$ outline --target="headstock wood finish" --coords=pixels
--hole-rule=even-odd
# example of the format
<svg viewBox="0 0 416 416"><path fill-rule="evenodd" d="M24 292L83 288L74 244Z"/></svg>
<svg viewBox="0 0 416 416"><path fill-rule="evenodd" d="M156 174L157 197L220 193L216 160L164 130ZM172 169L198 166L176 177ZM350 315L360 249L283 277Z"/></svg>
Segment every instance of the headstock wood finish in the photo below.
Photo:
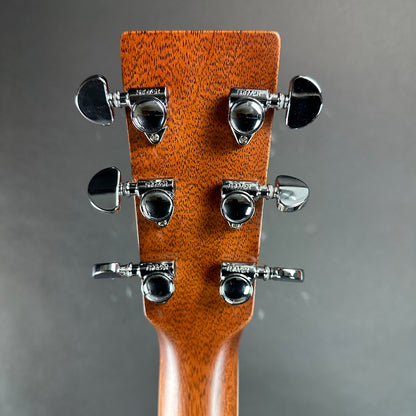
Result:
<svg viewBox="0 0 416 416"><path fill-rule="evenodd" d="M254 298L236 307L225 302L219 294L220 264L225 261L247 263L258 263L262 208L260 202L252 219L238 231L230 228L219 211L222 181L226 179L266 181L270 144L272 113L267 114L262 128L248 146L241 148L234 139L228 121L228 97L232 86L276 90L280 47L280 40L277 34L264 32L126 32L121 39L121 57L124 89L167 85L169 90L167 130L160 144L152 145L139 133L127 116L133 179L158 177L175 178L176 188L174 214L168 227L161 229L143 218L137 209L138 230L141 261L175 260L175 294L165 305L145 301L145 313L158 332L160 347L159 416L190 415L236 415L238 407L238 346L241 332L252 317Z"/></svg>
<svg viewBox="0 0 416 416"><path fill-rule="evenodd" d="M121 186L119 172L113 169L104 173L111 176L111 189L104 192L117 194L107 211L118 211L120 194L136 196L137 223L141 266L112 264L97 265L94 271L95 277L106 277L107 273L129 276L161 271L162 283L146 281L144 293L160 291L161 301L151 301L151 295L144 298L145 314L157 330L160 346L159 416L210 415L238 415L238 347L241 334L253 314L254 297L243 287L244 302L227 303L220 294L220 278L237 272L240 277L225 292L232 296L246 276L280 280L302 280L302 271L294 269L265 269L253 266L258 263L263 198L277 198L284 207L283 189L300 186L303 202L287 210L294 210L307 200L307 187L303 182L282 176L280 187L265 186L268 164L273 112L267 111L259 115L259 103L285 109L289 98L272 92L276 92L281 38L275 32L207 31L174 31L169 32L125 32L121 38L121 56L124 93L100 93L100 88L106 88L105 78L87 92L103 100L98 120L99 124L111 124L112 110L106 103L116 107L126 106L128 132L133 180ZM247 106L229 115L231 87L264 91ZM231 190L240 189L243 197L243 220L224 219L228 212L224 197ZM89 192L92 199L102 196L100 175L90 182ZM145 207L169 211L169 216L155 221ZM156 101L133 106L134 97L157 94ZM167 206L157 197L148 197L142 189L156 189L159 185ZM81 88L76 99L79 109L88 119L84 95ZM137 119L154 116L150 127L138 125ZM224 263L242 263L250 266L244 268L220 267ZM292 89L293 99L305 92L301 87ZM316 107L313 94L320 96L319 88L308 97ZM228 209L239 200L230 198Z"/></svg>

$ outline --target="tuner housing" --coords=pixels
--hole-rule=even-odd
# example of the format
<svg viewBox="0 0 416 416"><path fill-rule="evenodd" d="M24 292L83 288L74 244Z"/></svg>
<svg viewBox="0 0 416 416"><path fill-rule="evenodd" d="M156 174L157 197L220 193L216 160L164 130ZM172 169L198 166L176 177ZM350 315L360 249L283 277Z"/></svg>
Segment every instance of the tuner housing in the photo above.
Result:
<svg viewBox="0 0 416 416"><path fill-rule="evenodd" d="M166 87L158 87L154 88L129 89L127 94L119 93L114 99L122 106L127 105L130 109L130 116L133 124L139 131L143 132L152 144L156 144L160 143L167 128L166 124L167 116L168 95Z"/></svg>
<svg viewBox="0 0 416 416"><path fill-rule="evenodd" d="M93 207L102 212L111 213L116 213L120 210L122 196L136 196L140 198L140 211L145 218L155 223L160 227L165 227L169 223L174 211L174 201L175 187L174 180L170 178L164 179L158 179L142 180L135 182L122 182L121 174L118 168L114 167L110 167L102 170L95 174L90 181L88 187L88 197Z"/></svg>
<svg viewBox="0 0 416 416"><path fill-rule="evenodd" d="M255 201L260 198L271 199L275 199L277 209L282 212L294 212L303 208L309 197L309 187L301 180L290 176L280 175L276 179L276 186L268 185L261 185L255 181L242 181L224 180L221 190L221 213L232 229L238 229L253 216L255 209Z"/></svg>
<svg viewBox="0 0 416 416"><path fill-rule="evenodd" d="M133 124L137 129L145 134L150 143L155 144L159 144L167 128L166 123L167 117L168 93L166 87L141 88L134 88L130 89L126 92L117 91L113 93L109 91L107 79L104 76L97 74L89 77L80 85L75 97L75 104L81 114L90 122L104 126L111 125L114 121L114 108L129 107L130 111L130 116Z"/></svg>
<svg viewBox="0 0 416 416"><path fill-rule="evenodd" d="M266 111L271 108L279 110L286 109L286 124L289 128L294 129L303 127L310 123L320 114L322 107L322 92L317 82L311 78L299 75L292 78L289 87L289 93L286 95L280 92L275 94L263 89L231 88L229 99L229 112L228 116L231 129L236 140L239 145L247 145L255 133L262 127L264 120Z"/></svg>
<svg viewBox="0 0 416 416"><path fill-rule="evenodd" d="M175 290L175 286L173 281L175 272L175 263L172 261L165 261L156 263L144 262L137 264L129 263L125 265L121 265L118 263L101 263L93 265L92 275L95 279L116 278L126 278L139 277L142 283L141 290L146 299L152 302L162 304L166 303L172 296Z"/></svg>
<svg viewBox="0 0 416 416"><path fill-rule="evenodd" d="M302 282L304 279L304 273L303 269L262 266L257 266L256 264L234 263L225 262L221 264L220 279L220 286L219 290L220 294L225 301L231 305L240 305L247 302L252 296L254 292L254 283L255 279L261 279L265 281L273 280L276 281L287 281Z"/></svg>

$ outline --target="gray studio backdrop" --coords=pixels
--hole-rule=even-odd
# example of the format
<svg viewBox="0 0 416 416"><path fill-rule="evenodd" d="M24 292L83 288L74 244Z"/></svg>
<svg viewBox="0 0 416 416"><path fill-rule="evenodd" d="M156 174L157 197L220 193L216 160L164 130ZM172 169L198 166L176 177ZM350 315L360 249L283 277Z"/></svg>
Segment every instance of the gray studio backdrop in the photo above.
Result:
<svg viewBox="0 0 416 416"><path fill-rule="evenodd" d="M415 278L416 142L414 134L416 5L415 0L401 1L212 0L142 1L75 1L2 2L1 31L0 251L0 416L109 415L157 415L158 344L154 330L144 317L138 285L131 281L92 281L89 269L94 262L137 260L138 254L132 200L124 201L122 212L114 216L100 215L89 206L86 195L86 183L97 170L115 164L129 177L129 158L124 116L119 114L113 128L99 128L86 122L75 110L73 96L81 80L96 72L106 74L113 89L121 88L119 36L126 29L257 29L278 30L282 39L279 89L286 91L290 78L299 73L315 77L324 91L324 109L319 119L303 130L290 131L284 127L282 114L276 114L268 181L281 173L303 178L311 187L311 198L305 209L294 215L277 214L270 202L265 209L260 263L304 267L307 279L302 285L259 283L254 318L243 334L240 352L240 415L415 416L416 412L416 283Z"/></svg>

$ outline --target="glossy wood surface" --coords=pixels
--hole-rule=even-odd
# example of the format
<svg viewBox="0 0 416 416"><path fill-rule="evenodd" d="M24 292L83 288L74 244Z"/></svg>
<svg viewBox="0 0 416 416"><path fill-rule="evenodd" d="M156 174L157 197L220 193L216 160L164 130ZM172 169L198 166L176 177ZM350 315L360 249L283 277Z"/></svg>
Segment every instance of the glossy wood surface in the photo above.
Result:
<svg viewBox="0 0 416 416"><path fill-rule="evenodd" d="M174 178L176 186L174 214L168 226L161 228L141 216L137 200L136 207L141 261L176 260L175 294L165 305L145 301L145 313L158 332L160 347L159 416L237 415L238 411L238 346L241 332L252 316L254 299L240 306L230 306L219 295L220 267L222 261L258 263L262 210L262 201L256 202L255 216L238 230L231 229L220 214L220 190L223 179L255 180L265 185L268 163L273 112L268 112L263 126L246 147L239 146L233 136L228 123L228 96L231 87L261 88L276 92L280 45L279 36L273 32L174 31L170 32L125 32L121 40L121 56L124 88L167 86L169 94L167 130L160 145L152 145L132 124L127 110L127 120L133 180L156 178Z"/></svg>

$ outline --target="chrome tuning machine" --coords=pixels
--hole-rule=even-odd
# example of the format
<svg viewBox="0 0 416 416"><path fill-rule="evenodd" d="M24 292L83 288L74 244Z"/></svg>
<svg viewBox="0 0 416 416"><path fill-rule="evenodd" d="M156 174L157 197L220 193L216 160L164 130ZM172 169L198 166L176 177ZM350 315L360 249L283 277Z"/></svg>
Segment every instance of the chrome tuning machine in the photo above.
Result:
<svg viewBox="0 0 416 416"><path fill-rule="evenodd" d="M253 135L262 127L265 116L265 112L270 108L279 109L286 109L286 125L290 128L294 129L303 127L313 121L319 114L322 108L322 95L321 90L317 82L310 78L303 76L296 76L291 81L289 87L289 91L287 95L282 93L272 94L268 90L232 88L230 93L229 102L229 123L238 144L243 145L248 144Z"/></svg>
<svg viewBox="0 0 416 416"><path fill-rule="evenodd" d="M100 211L110 213L118 212L121 207L121 196L136 196L140 198L140 210L144 217L162 227L168 225L174 210L174 179L166 179L141 180L137 182L122 182L121 174L118 168L114 167L110 167L97 172L90 181L88 187L88 194L91 204Z"/></svg>
<svg viewBox="0 0 416 416"><path fill-rule="evenodd" d="M165 303L170 299L174 292L175 287L173 281L175 269L173 261L165 261L167 262L153 263L143 262L139 264L130 263L122 266L118 263L102 263L93 265L92 275L95 279L110 278L122 278L127 277L131 278L136 276L141 278L142 284L141 289L143 294L149 301L157 303Z"/></svg>
<svg viewBox="0 0 416 416"><path fill-rule="evenodd" d="M78 109L83 116L91 122L104 126L111 125L114 121L114 108L129 107L132 123L139 131L143 132L152 144L156 144L160 142L166 130L167 108L168 95L166 87L131 89L127 92L118 92L110 93L107 81L105 77L101 75L93 75L86 79L79 88L75 97L75 102Z"/></svg>
<svg viewBox="0 0 416 416"><path fill-rule="evenodd" d="M248 301L253 294L253 283L255 279L282 281L291 281L302 282L304 278L304 273L302 269L284 268L278 267L258 266L254 264L230 263L222 263L220 279L220 294L227 303L234 305L242 304Z"/></svg>
<svg viewBox="0 0 416 416"><path fill-rule="evenodd" d="M276 178L276 186L270 185L261 185L257 182L253 181L240 181L224 180L221 191L221 213L231 227L235 229L239 228L253 216L255 211L255 201L260 198L271 199L276 199L277 209L283 212L293 212L302 208L307 202L309 195L309 188L304 182L296 178L289 176L281 175Z"/></svg>

